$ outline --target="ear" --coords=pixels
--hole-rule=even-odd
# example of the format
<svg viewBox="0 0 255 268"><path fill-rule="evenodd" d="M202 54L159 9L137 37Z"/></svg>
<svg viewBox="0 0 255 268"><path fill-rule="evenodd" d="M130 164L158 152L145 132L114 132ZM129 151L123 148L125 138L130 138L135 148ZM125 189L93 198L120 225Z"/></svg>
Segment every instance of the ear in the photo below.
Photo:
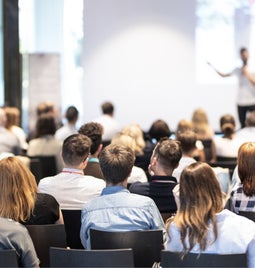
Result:
<svg viewBox="0 0 255 268"><path fill-rule="evenodd" d="M85 169L88 163L89 158L88 157L82 162L83 168L84 169Z"/></svg>

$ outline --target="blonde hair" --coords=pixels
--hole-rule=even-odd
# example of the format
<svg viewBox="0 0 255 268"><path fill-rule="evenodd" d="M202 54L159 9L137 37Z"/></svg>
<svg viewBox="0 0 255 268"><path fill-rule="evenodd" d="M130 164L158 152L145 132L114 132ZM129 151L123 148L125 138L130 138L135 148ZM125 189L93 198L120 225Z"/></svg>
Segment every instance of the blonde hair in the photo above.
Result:
<svg viewBox="0 0 255 268"><path fill-rule="evenodd" d="M20 112L18 108L14 107L4 107L4 112L5 110L7 120L6 123L6 127L7 129L11 129L12 126L18 126L20 122Z"/></svg>
<svg viewBox="0 0 255 268"><path fill-rule="evenodd" d="M37 190L37 185L34 177L29 168L24 165L18 158L14 157L9 157L1 160L0 163L0 192L1 190L0 199L0 216L5 218L9 218L18 221L25 222L30 216L34 208Z"/></svg>
<svg viewBox="0 0 255 268"><path fill-rule="evenodd" d="M192 121L194 126L194 131L200 136L197 138L202 138L202 140L204 136L208 136L211 138L213 134L213 131L209 125L208 118L206 112L201 108L195 110L192 117Z"/></svg>
<svg viewBox="0 0 255 268"><path fill-rule="evenodd" d="M129 148L133 151L134 154L136 149L136 144L134 139L128 135L120 133L119 133L117 134L112 138L111 143L112 144L116 145L120 145L125 146Z"/></svg>
<svg viewBox="0 0 255 268"><path fill-rule="evenodd" d="M133 138L135 142L136 145L135 150L135 155L141 155L143 154L143 150L145 147L145 142L143 136L143 132L141 128L138 124L130 124L122 129L121 133L129 136Z"/></svg>
<svg viewBox="0 0 255 268"><path fill-rule="evenodd" d="M202 252L207 248L207 236L210 223L212 223L215 241L217 239L218 233L216 221L216 214L222 210L223 206L221 189L213 170L208 164L200 162L196 162L185 168L180 177L180 206L173 221L180 230L181 241L184 249L184 254L188 253L198 243ZM188 236L188 245L186 239ZM169 221L166 226L169 226Z"/></svg>

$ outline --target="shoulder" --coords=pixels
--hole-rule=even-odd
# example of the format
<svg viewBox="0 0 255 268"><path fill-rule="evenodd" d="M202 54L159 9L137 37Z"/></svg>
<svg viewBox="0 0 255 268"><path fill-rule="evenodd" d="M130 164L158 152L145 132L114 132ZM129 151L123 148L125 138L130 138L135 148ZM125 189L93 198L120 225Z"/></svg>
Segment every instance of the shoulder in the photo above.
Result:
<svg viewBox="0 0 255 268"><path fill-rule="evenodd" d="M131 184L129 188L129 191L132 193L137 191L149 189L149 183L147 182L135 182Z"/></svg>
<svg viewBox="0 0 255 268"><path fill-rule="evenodd" d="M100 185L105 187L106 184L104 180L100 178L97 178L93 176L89 175L84 175L84 180L85 178L87 182L90 182L95 184Z"/></svg>

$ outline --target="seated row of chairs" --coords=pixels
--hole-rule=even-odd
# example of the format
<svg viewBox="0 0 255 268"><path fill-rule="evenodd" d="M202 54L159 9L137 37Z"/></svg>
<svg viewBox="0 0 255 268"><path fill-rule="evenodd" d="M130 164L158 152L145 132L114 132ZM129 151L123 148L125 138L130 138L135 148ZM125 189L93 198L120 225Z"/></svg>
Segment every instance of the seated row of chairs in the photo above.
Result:
<svg viewBox="0 0 255 268"><path fill-rule="evenodd" d="M27 228L33 241L37 254L41 262L39 267L126 267L152 267L153 264L160 263L161 267L246 267L246 254L225 255L209 254L189 254L182 258L179 253L172 253L164 251L163 242L163 235L161 230L152 230L117 232L112 232L96 230L91 229L90 235L91 237L91 250L77 249L66 249L66 237L64 224L53 224L51 225L28 225ZM9 250L2 250L0 252L0 267L16 266L14 262L18 262L15 254ZM8 264L6 261L9 258L13 261ZM4 252L8 256L1 256Z"/></svg>
<svg viewBox="0 0 255 268"><path fill-rule="evenodd" d="M49 248L50 261L50 267L136 267L134 264L133 251L131 248L127 249L99 250L91 250L71 249L52 247ZM179 253L175 253L163 250L160 252L161 256L160 267L164 268L187 267L247 267L247 261L246 254L230 254L226 255L210 254L196 254L190 253L181 258ZM0 250L0 267L18 267L18 263L15 250L12 249L8 250Z"/></svg>

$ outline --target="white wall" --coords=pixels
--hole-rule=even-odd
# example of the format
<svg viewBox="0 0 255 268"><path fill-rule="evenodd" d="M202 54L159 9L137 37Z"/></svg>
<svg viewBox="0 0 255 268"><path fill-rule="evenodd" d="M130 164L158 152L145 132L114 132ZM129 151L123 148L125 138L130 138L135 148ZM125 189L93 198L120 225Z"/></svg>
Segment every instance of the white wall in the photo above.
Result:
<svg viewBox="0 0 255 268"><path fill-rule="evenodd" d="M96 117L100 114L100 104L106 100L112 101L116 108L116 117L123 125L133 122L138 122L145 131L155 119L161 118L167 121L171 129L174 130L179 120L185 118L190 119L194 108L203 107L208 113L209 120L215 130L219 129L219 117L224 113L233 113L236 117L236 107L235 103L236 87L228 83L221 83L212 85L200 84L196 83L195 52L195 26L196 22L195 13L196 0L84 0L84 14L85 18L84 29L84 90L83 94L84 110L84 121L89 121Z"/></svg>

